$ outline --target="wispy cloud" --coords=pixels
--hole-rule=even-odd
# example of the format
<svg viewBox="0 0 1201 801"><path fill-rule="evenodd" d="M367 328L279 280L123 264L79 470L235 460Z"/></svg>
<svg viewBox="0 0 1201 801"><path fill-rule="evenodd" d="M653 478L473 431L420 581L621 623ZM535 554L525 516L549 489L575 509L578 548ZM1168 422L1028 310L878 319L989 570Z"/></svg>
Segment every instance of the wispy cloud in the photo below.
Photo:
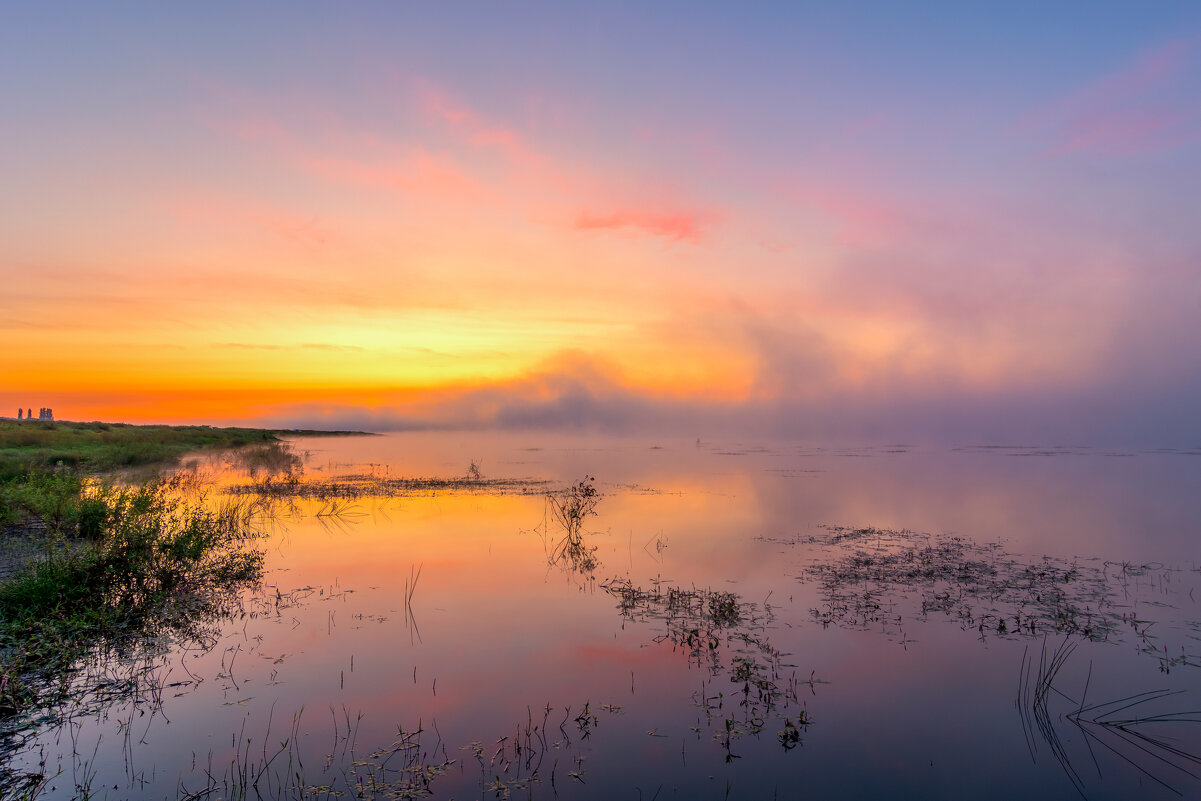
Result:
<svg viewBox="0 0 1201 801"><path fill-rule="evenodd" d="M1201 40L1190 38L1167 42L1139 53L1119 70L1101 77L1073 94L1027 112L1018 122L1019 130L1033 132L1045 141L1044 154L1051 156L1074 155L1123 156L1174 148L1201 138L1201 109L1196 102L1197 93L1201 90Z"/></svg>
<svg viewBox="0 0 1201 801"><path fill-rule="evenodd" d="M273 118L260 109L245 119L224 120L213 125L216 129L247 143L267 148L273 157L282 160L311 177L333 185L383 190L418 196L442 195L460 199L480 194L485 189L466 167L445 151L436 153L412 137L390 138L371 135L355 130L350 121L325 116L315 133L303 127Z"/></svg>
<svg viewBox="0 0 1201 801"><path fill-rule="evenodd" d="M724 214L689 201L689 191L645 165L627 164L619 172L544 143L518 125L495 119L431 80L401 77L393 82L397 106L407 125L371 131L359 119L257 103L252 109L212 124L214 129L251 146L324 185L392 193L397 200L439 201L462 217L481 210L511 220L516 214L535 226L562 226L578 232L612 231L673 241L698 241ZM263 218L262 223L285 235L320 243L319 232L303 228L298 220ZM563 208L583 210L565 218ZM249 98L238 99L239 109L251 104Z"/></svg>
<svg viewBox="0 0 1201 801"><path fill-rule="evenodd" d="M278 351L295 350L340 351L363 352L363 347L352 345L339 345L324 343L305 343L293 345L285 345L261 343L226 342L214 344L212 347L226 349Z"/></svg>
<svg viewBox="0 0 1201 801"><path fill-rule="evenodd" d="M712 216L690 212L666 212L631 210L620 210L607 213L580 213L574 223L574 227L583 231L619 231L642 234L678 241L699 241Z"/></svg>
<svg viewBox="0 0 1201 801"><path fill-rule="evenodd" d="M529 161L535 153L515 129L487 119L483 115L428 81L417 81L416 88L418 104L426 118L449 127L468 142L476 146L503 150L516 160Z"/></svg>

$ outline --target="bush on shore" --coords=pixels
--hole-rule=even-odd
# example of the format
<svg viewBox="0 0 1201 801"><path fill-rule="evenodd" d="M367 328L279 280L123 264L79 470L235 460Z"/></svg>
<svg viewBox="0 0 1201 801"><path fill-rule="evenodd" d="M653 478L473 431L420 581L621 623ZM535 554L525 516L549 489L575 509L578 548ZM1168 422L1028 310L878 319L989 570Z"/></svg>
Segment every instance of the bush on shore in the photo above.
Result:
<svg viewBox="0 0 1201 801"><path fill-rule="evenodd" d="M19 574L0 585L0 719L52 701L53 690L66 688L63 678L83 653L97 644L153 636L165 630L188 630L199 621L215 619L234 603L239 589L257 580L262 568L262 552L245 546L251 535L255 504L241 499L214 506L203 501L185 502L173 480L155 480L138 487L120 487L92 482L84 486L80 498L84 514L77 526L96 532L90 539L61 540Z"/></svg>

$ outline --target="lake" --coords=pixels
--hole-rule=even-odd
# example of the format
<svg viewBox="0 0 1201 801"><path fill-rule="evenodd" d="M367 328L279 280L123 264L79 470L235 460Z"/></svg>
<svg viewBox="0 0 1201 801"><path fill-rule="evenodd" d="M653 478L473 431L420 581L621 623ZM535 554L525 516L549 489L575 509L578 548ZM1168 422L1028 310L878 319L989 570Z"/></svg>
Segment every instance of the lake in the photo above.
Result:
<svg viewBox="0 0 1201 801"><path fill-rule="evenodd" d="M38 798L487 798L657 799L736 798L1150 798L1201 797L1201 659L1197 547L1201 525L1201 452L1125 451L1079 446L821 446L808 442L467 433L406 433L372 437L296 438L289 444L300 463L290 482L227 454L187 462L208 503L267 492L258 521L266 561L262 584L246 591L239 607L188 642L164 637L147 650L98 655L80 675L79 702L45 715L8 767L54 775Z"/></svg>

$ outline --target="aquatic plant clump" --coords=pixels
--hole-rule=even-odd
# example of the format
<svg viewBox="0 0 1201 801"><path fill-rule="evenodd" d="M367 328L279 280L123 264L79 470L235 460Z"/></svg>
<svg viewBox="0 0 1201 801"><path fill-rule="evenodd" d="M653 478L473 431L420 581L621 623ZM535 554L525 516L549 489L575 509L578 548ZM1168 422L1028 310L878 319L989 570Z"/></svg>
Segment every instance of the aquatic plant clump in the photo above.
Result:
<svg viewBox="0 0 1201 801"><path fill-rule="evenodd" d="M556 542L548 544L548 563L553 564L564 563L576 572L591 573L600 565L595 555L596 547L588 545L585 541L583 526L586 519L597 514L596 508L602 496L596 488L594 476L588 476L562 491L546 493L547 506L562 535ZM545 536L546 528L544 524L543 531Z"/></svg>
<svg viewBox="0 0 1201 801"><path fill-rule="evenodd" d="M276 473L267 472L249 482L230 486L225 490L228 494L272 498L290 498L325 501L370 498L392 499L433 495L446 492L504 495L535 495L544 493L549 482L541 480L494 478L473 478L469 476L441 477L397 477L370 475L349 475L331 479L314 479L304 475L301 471L289 469Z"/></svg>
<svg viewBox="0 0 1201 801"><path fill-rule="evenodd" d="M1008 553L999 543L981 544L957 536L935 536L911 531L827 526L827 534L797 540L793 543L815 546L799 579L818 583L823 604L811 610L812 618L822 624L864 629L880 626L904 639L903 627L907 619L924 622L938 615L982 636L1042 636L1054 632L1093 641L1109 641L1129 628L1139 640L1139 649L1157 655L1164 670L1179 664L1201 665L1201 657L1185 652L1171 653L1151 643L1148 622L1136 616L1141 584L1155 588L1156 595L1162 594L1164 566L1044 557L1031 559Z"/></svg>
<svg viewBox="0 0 1201 801"><path fill-rule="evenodd" d="M628 621L657 623L662 631L651 639L656 643L669 643L714 678L724 675L734 687L729 693L705 681L693 698L726 751L727 759L737 757L730 751L733 739L763 731L772 715L800 705L798 689L806 683L812 691L817 682L812 672L807 681L798 681L795 671L785 672L796 666L785 662L786 655L772 645L768 632L775 618L770 605L743 601L737 594L725 591L655 585L650 588L639 587L626 578L614 578L599 585L618 600L618 611ZM779 741L786 751L799 744L802 731L812 722L804 706L780 722Z"/></svg>

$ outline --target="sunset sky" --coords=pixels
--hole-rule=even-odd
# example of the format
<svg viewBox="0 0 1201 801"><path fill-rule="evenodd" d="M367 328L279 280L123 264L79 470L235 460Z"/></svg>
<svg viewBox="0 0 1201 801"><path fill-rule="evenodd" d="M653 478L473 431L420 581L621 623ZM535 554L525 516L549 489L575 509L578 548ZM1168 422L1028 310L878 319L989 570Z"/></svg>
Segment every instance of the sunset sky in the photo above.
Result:
<svg viewBox="0 0 1201 801"><path fill-rule="evenodd" d="M529 427L914 439L1131 442L1198 445L1201 428L1201 3L381 3L7 4L0 25L0 415L50 405L61 419L402 429L416 427Z"/></svg>

